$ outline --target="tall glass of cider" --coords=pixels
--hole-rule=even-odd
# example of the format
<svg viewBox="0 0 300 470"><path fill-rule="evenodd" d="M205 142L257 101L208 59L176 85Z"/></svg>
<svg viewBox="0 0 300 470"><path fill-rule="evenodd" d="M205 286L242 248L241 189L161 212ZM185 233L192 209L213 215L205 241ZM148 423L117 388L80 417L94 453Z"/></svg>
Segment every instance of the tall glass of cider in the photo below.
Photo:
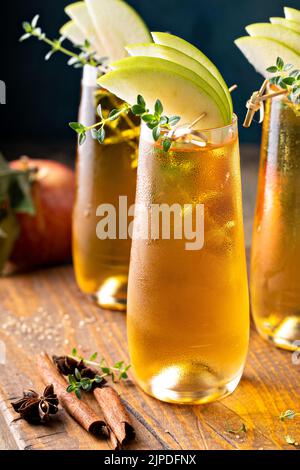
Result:
<svg viewBox="0 0 300 470"><path fill-rule="evenodd" d="M148 128L143 124L140 142L136 208L136 215L134 223L129 280L128 307L128 334L131 359L137 383L147 393L165 402L194 404L212 402L233 392L240 380L244 368L248 345L249 321L248 289L243 224L239 151L237 120L235 116L232 124L221 128L198 131L203 140L203 147L194 141L175 141L169 151L164 150L160 141L154 142ZM166 215L166 208L170 209L170 238L163 219L161 226L165 231L164 235L154 226L155 237L140 237L140 229L150 218L149 232L153 232L153 211L158 209L162 220ZM194 247L186 233L186 221L191 211L195 238ZM180 205L182 224L184 235L180 236L178 213L174 209ZM141 211L140 207L147 207L148 213ZM199 229L203 232L196 243ZM202 213L202 223L196 218ZM137 212L142 212L143 216L137 216Z"/></svg>
<svg viewBox="0 0 300 470"><path fill-rule="evenodd" d="M257 202L253 236L251 263L251 300L254 319L259 332L264 338L285 349L296 350L300 345L300 116L295 107L284 95L266 101L266 109L263 127L263 131Z"/></svg>
<svg viewBox="0 0 300 470"><path fill-rule="evenodd" d="M127 287L131 242L130 238L99 239L96 232L97 223L101 220L97 215L97 208L102 204L110 204L118 208L119 196L126 196L129 205L134 203L136 184L136 166L134 161L138 147L139 128L127 117L112 123L111 127L107 129L107 137L102 145L88 134L85 144L78 146L76 170L77 183L75 204L73 216L73 256L76 279L81 291L94 295L100 306L104 308L121 311L126 310L127 294ZM103 114L107 115L111 109L120 105L116 98L107 91L96 86L97 69L89 66L85 66L82 84L82 94L78 120L86 125L92 125L100 119L96 115L96 109L99 102L102 107Z"/></svg>

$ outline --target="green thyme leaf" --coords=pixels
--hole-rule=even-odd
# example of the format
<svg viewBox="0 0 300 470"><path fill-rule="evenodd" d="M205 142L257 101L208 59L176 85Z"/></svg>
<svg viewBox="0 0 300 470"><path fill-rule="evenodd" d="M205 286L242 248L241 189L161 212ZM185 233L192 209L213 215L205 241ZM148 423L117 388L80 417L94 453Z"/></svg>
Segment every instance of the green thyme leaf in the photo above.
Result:
<svg viewBox="0 0 300 470"><path fill-rule="evenodd" d="M282 78L282 82L283 82L287 85L292 85L294 82L295 81L293 77L284 77L286 78Z"/></svg>
<svg viewBox="0 0 300 470"><path fill-rule="evenodd" d="M277 66L273 66L269 67L265 70L268 71L270 73L276 73L278 70Z"/></svg>
<svg viewBox="0 0 300 470"><path fill-rule="evenodd" d="M161 116L163 112L163 106L160 100L158 99L157 98L155 105L155 114L158 114L156 115Z"/></svg>
<svg viewBox="0 0 300 470"><path fill-rule="evenodd" d="M70 122L69 125L75 132L80 133L85 130L85 126L82 124L78 122Z"/></svg>
<svg viewBox="0 0 300 470"><path fill-rule="evenodd" d="M154 127L152 131L152 134L154 141L158 141L160 137L161 129L159 125L155 127Z"/></svg>
<svg viewBox="0 0 300 470"><path fill-rule="evenodd" d="M284 62L282 58L281 57L277 57L276 64L277 68L279 71L283 70L284 66Z"/></svg>
<svg viewBox="0 0 300 470"><path fill-rule="evenodd" d="M166 138L163 141L163 150L166 152L168 152L170 149L172 143L170 139Z"/></svg>
<svg viewBox="0 0 300 470"><path fill-rule="evenodd" d="M131 109L132 113L137 116L141 116L145 111L144 107L138 104L134 105L133 105Z"/></svg>
<svg viewBox="0 0 300 470"><path fill-rule="evenodd" d="M169 119L169 123L171 127L174 127L180 120L181 119L180 116L171 116Z"/></svg>
<svg viewBox="0 0 300 470"><path fill-rule="evenodd" d="M138 95L137 100L137 104L143 108L145 111L146 107L146 103L144 99L141 95Z"/></svg>

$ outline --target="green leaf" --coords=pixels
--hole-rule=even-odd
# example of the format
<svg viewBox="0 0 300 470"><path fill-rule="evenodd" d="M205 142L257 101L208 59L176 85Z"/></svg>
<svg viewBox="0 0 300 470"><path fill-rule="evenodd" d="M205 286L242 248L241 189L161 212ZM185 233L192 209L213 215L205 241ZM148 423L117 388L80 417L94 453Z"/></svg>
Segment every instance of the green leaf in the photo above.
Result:
<svg viewBox="0 0 300 470"><path fill-rule="evenodd" d="M102 367L101 369L104 374L110 374L111 371L110 370L108 367Z"/></svg>
<svg viewBox="0 0 300 470"><path fill-rule="evenodd" d="M69 124L69 128L70 126L75 132L80 133L85 130L85 126L82 124L78 122L70 122Z"/></svg>
<svg viewBox="0 0 300 470"><path fill-rule="evenodd" d="M97 359L98 353L99 352L96 352L92 354L89 359L91 361L95 361Z"/></svg>
<svg viewBox="0 0 300 470"><path fill-rule="evenodd" d="M119 369L121 369L123 367L124 363L124 361L121 361L117 362L114 366L114 368Z"/></svg>
<svg viewBox="0 0 300 470"><path fill-rule="evenodd" d="M278 84L281 88L286 89L287 89L287 85L283 80L282 78L279 82L278 80Z"/></svg>
<svg viewBox="0 0 300 470"><path fill-rule="evenodd" d="M293 70L290 74L291 78L292 77L298 78L296 77L300 76L300 70L294 69L296 70Z"/></svg>
<svg viewBox="0 0 300 470"><path fill-rule="evenodd" d="M181 117L179 116L171 116L169 119L169 123L171 127L175 126L181 119Z"/></svg>
<svg viewBox="0 0 300 470"><path fill-rule="evenodd" d="M287 435L286 437L285 435L285 439L286 441L289 445L298 446L298 444L295 438L289 435Z"/></svg>
<svg viewBox="0 0 300 470"><path fill-rule="evenodd" d="M286 77L282 79L282 83L283 82L287 85L292 85L295 81L294 77Z"/></svg>
<svg viewBox="0 0 300 470"><path fill-rule="evenodd" d="M83 133L79 134L79 145L84 145L82 144L86 141L86 137L87 137L85 132L81 132Z"/></svg>
<svg viewBox="0 0 300 470"><path fill-rule="evenodd" d="M285 412L281 413L279 417L281 421L284 421L286 419L292 419L296 416L296 412L292 410L286 410Z"/></svg>
<svg viewBox="0 0 300 470"><path fill-rule="evenodd" d="M76 387L77 383L75 377L71 374L68 375L68 380L69 384Z"/></svg>
<svg viewBox="0 0 300 470"><path fill-rule="evenodd" d="M30 33L32 31L32 27L30 23L28 22L23 22L22 25L23 28L26 33Z"/></svg>
<svg viewBox="0 0 300 470"><path fill-rule="evenodd" d="M276 63L278 70L281 70L279 71L283 70L284 66L284 62L282 58L281 57L277 57Z"/></svg>
<svg viewBox="0 0 300 470"><path fill-rule="evenodd" d="M96 375L94 379L94 380L96 383L100 383L104 380L103 379L101 376L97 375Z"/></svg>
<svg viewBox="0 0 300 470"><path fill-rule="evenodd" d="M122 113L123 112L122 110L114 109L110 111L108 119L111 121L114 121L119 118L119 117Z"/></svg>
<svg viewBox="0 0 300 470"><path fill-rule="evenodd" d="M81 380L81 375L78 369L76 367L75 369L75 373L74 371L76 379L79 381Z"/></svg>
<svg viewBox="0 0 300 470"><path fill-rule="evenodd" d="M75 390L73 386L74 385L69 385L66 389L67 392L70 393L74 391Z"/></svg>
<svg viewBox="0 0 300 470"><path fill-rule="evenodd" d="M166 153L167 152L170 150L172 143L170 139L166 138L165 138L163 142L163 149Z"/></svg>
<svg viewBox="0 0 300 470"><path fill-rule="evenodd" d="M156 126L152 131L152 134L154 141L158 141L159 137L160 139L161 130L160 126Z"/></svg>
<svg viewBox="0 0 300 470"><path fill-rule="evenodd" d="M284 71L288 71L292 69L293 68L293 64L285 64L283 69Z"/></svg>
<svg viewBox="0 0 300 470"><path fill-rule="evenodd" d="M144 99L141 95L138 95L137 100L137 104L143 108L145 111L146 105L146 103Z"/></svg>
<svg viewBox="0 0 300 470"><path fill-rule="evenodd" d="M75 391L75 394L78 399L81 399L81 394L80 389L77 388Z"/></svg>
<svg viewBox="0 0 300 470"><path fill-rule="evenodd" d="M97 107L97 113L102 120L103 118L102 109L101 102Z"/></svg>
<svg viewBox="0 0 300 470"><path fill-rule="evenodd" d="M32 34L26 33L19 38L19 42L23 42L24 41L31 37L31 35Z"/></svg>
<svg viewBox="0 0 300 470"><path fill-rule="evenodd" d="M267 72L271 73L275 73L279 70L278 69L276 66L270 66L272 67L268 67L266 70Z"/></svg>
<svg viewBox="0 0 300 470"><path fill-rule="evenodd" d="M39 15L35 15L31 23L32 28L36 28L39 18Z"/></svg>
<svg viewBox="0 0 300 470"><path fill-rule="evenodd" d="M169 118L166 116L162 116L160 119L160 124L163 125L163 126L168 124L169 122Z"/></svg>
<svg viewBox="0 0 300 470"><path fill-rule="evenodd" d="M77 349L75 348L73 348L71 352L72 357L73 356L77 356Z"/></svg>
<svg viewBox="0 0 300 470"><path fill-rule="evenodd" d="M142 120L147 123L149 123L154 122L156 126L158 123L158 121L155 115L151 114L145 114L142 116Z"/></svg>
<svg viewBox="0 0 300 470"><path fill-rule="evenodd" d="M83 390L87 392L91 391L91 390L93 386L94 385L90 382L88 382L82 385Z"/></svg>
<svg viewBox="0 0 300 470"><path fill-rule="evenodd" d="M155 114L159 115L160 117L163 112L163 106L160 100L158 100L160 99L156 100L155 106L154 110L155 108Z"/></svg>
<svg viewBox="0 0 300 470"><path fill-rule="evenodd" d="M144 114L145 110L143 106L136 104L137 105L133 105L131 108L132 113L137 116L142 116L140 115Z"/></svg>
<svg viewBox="0 0 300 470"><path fill-rule="evenodd" d="M101 127L98 131L97 135L97 139L100 144L103 144L106 135L104 127Z"/></svg>

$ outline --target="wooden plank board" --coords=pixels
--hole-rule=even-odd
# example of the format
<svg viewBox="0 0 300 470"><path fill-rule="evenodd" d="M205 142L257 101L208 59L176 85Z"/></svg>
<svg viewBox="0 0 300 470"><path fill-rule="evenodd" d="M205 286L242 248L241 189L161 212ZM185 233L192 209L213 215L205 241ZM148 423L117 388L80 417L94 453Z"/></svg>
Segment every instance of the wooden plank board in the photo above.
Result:
<svg viewBox="0 0 300 470"><path fill-rule="evenodd" d="M33 357L42 351L53 353L69 353L73 346L78 346L82 353L89 354L99 350L110 363L122 359L128 361L126 338L126 319L124 314L100 310L93 300L81 293L75 283L71 267L61 267L17 276L0 280L0 339L6 345L6 365L0 365L0 421L3 443L2 448L37 449L109 449L108 443L91 436L83 430L63 411L47 426L31 426L22 420L14 421L16 417L9 402L20 396L23 389L43 390L43 385L35 370ZM256 332L252 331L250 349L245 373L240 385L234 394L220 402L203 406L179 406L164 404L146 395L131 382L116 386L132 417L137 436L128 449L296 449L285 441L285 436L289 434L300 442L300 426L296 419L282 424L278 414L288 409L300 410L300 383L299 379L300 365L293 365L290 353L276 349L259 338ZM238 430L243 422L248 427L248 433L237 436L228 432L228 427Z"/></svg>

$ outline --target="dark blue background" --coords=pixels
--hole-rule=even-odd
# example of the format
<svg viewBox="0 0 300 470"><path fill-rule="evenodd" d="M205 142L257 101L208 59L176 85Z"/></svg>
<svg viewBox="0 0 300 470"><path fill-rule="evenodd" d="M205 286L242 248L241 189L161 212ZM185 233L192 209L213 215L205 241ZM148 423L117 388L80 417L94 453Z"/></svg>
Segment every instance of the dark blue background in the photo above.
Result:
<svg viewBox="0 0 300 470"><path fill-rule="evenodd" d="M32 38L24 43L18 43L18 37L22 34L21 25L22 20L29 20L39 12L41 26L50 37L57 37L59 28L67 19L63 9L71 0L14 0L5 12L1 4L0 55L0 79L5 80L7 84L7 105L0 107L0 139L25 139L73 138L72 132L66 124L76 118L79 96L80 72L66 66L66 58L57 53L48 63L43 60L48 48ZM134 0L127 1L138 10L151 30L172 32L195 44L214 61L221 71L228 84L238 83L239 87L234 93L234 108L242 122L245 112L245 103L251 92L259 86L262 79L249 64L233 43L234 39L245 34L244 27L250 23L267 21L270 16L283 16L283 5L300 8L300 0ZM242 142L258 142L260 138L260 126L255 124L249 130L239 129Z"/></svg>

